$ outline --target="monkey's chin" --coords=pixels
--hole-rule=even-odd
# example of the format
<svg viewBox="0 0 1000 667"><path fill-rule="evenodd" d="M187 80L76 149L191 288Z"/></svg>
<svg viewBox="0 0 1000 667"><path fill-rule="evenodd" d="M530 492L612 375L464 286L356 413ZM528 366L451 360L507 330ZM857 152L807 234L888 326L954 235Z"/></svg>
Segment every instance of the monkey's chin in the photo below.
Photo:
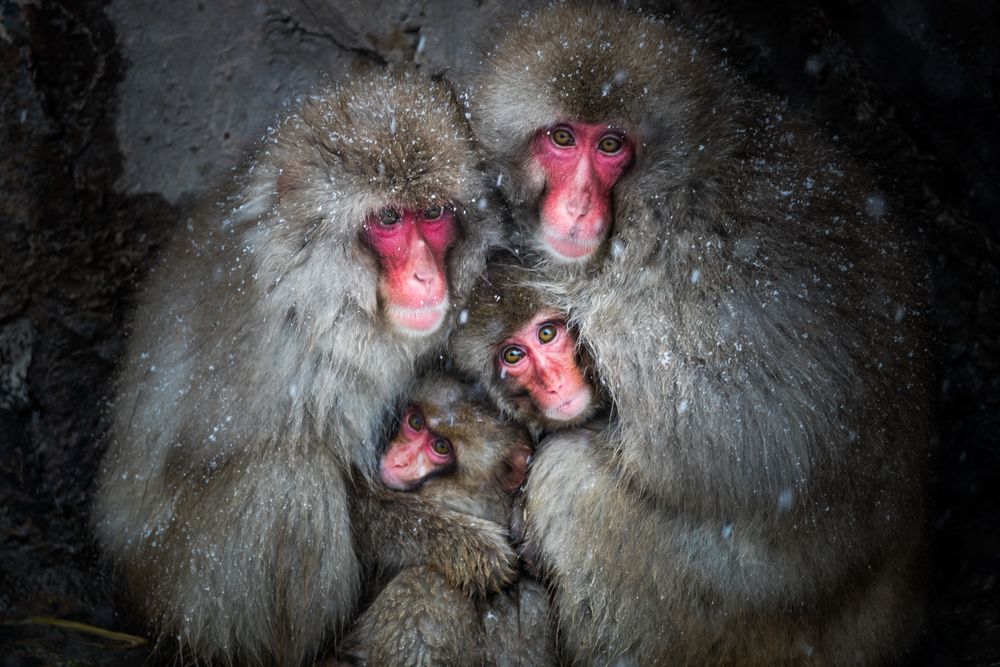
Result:
<svg viewBox="0 0 1000 667"><path fill-rule="evenodd" d="M592 402L592 393L589 386L584 386L579 392L569 399L557 405L545 408L543 411L544 416L550 421L568 425L572 422L576 422L580 417L586 413Z"/></svg>
<svg viewBox="0 0 1000 667"><path fill-rule="evenodd" d="M443 323L450 305L448 295L446 294L439 303L420 307L411 307L393 304L386 308L386 314L387 318L398 332L406 336L415 337L428 336L438 331Z"/></svg>
<svg viewBox="0 0 1000 667"><path fill-rule="evenodd" d="M568 235L561 234L543 225L540 236L540 244L550 257L562 263L581 263L587 261L601 245L602 237L592 238L574 238Z"/></svg>

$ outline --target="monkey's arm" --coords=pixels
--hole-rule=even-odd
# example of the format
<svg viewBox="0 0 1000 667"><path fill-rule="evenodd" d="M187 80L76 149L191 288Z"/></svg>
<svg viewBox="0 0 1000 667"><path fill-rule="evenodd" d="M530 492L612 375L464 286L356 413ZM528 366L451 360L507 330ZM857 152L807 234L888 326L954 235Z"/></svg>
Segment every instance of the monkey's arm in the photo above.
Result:
<svg viewBox="0 0 1000 667"><path fill-rule="evenodd" d="M359 552L375 561L381 571L390 574L411 566L425 564L442 574L450 585L467 593L480 596L502 589L516 578L516 557L503 527L495 523L442 508L411 494L389 492L381 489L373 489L356 500L354 524Z"/></svg>

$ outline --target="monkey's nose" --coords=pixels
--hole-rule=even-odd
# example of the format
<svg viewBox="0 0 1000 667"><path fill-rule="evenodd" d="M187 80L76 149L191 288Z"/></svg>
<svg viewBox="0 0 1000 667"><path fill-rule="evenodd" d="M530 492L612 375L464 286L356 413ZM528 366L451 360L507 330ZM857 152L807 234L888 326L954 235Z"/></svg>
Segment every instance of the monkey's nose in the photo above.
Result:
<svg viewBox="0 0 1000 667"><path fill-rule="evenodd" d="M417 271L413 273L414 287L414 291L419 298L428 302L434 301L440 290L440 280L437 272L429 271Z"/></svg>
<svg viewBox="0 0 1000 667"><path fill-rule="evenodd" d="M439 272L432 254L426 244L422 244L415 251L415 256L412 260L412 277L417 283L425 288L429 291L436 287L440 277Z"/></svg>
<svg viewBox="0 0 1000 667"><path fill-rule="evenodd" d="M567 199L566 206L567 213L573 218L583 218L588 214L591 208L591 195L588 189L585 188L578 191L572 196Z"/></svg>
<svg viewBox="0 0 1000 667"><path fill-rule="evenodd" d="M385 462L386 466L392 469L396 469L407 468L413 464L413 456L409 449L394 452L385 458Z"/></svg>
<svg viewBox="0 0 1000 667"><path fill-rule="evenodd" d="M563 380L558 368L549 367L541 364L537 372L537 380L539 385L549 394L557 395L562 392L563 384Z"/></svg>

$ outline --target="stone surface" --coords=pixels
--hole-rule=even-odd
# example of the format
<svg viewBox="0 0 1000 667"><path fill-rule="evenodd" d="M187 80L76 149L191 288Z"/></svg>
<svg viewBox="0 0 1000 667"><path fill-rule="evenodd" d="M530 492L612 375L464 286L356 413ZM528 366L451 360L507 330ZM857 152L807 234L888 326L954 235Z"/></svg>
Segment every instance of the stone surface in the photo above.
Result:
<svg viewBox="0 0 1000 667"><path fill-rule="evenodd" d="M458 81L465 82L478 59L474 38L502 18L518 10L519 3L491 0L482 3L393 0L375 4L361 0L334 3L317 1L281 2L277 0L182 0L166 3L149 0L116 0L108 7L126 64L119 90L119 109L115 125L125 167L116 187L126 193L157 192L173 204L211 188L258 139L284 103L328 80L337 80L366 62L416 62L436 73L447 71Z"/></svg>

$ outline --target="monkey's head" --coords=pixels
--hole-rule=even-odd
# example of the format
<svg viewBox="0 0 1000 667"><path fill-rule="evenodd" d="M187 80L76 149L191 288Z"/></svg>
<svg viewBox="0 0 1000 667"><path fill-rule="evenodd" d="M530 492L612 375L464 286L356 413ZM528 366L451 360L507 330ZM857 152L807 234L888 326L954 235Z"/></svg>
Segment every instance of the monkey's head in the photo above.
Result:
<svg viewBox="0 0 1000 667"><path fill-rule="evenodd" d="M388 329L413 338L437 333L457 296L467 292L482 263L491 230L481 220L482 174L472 135L450 87L405 68L365 74L311 97L273 132L256 169L270 169L273 176L269 190L260 194L260 201L270 205L268 239L275 247L271 255L275 282L285 279L299 267L309 267L308 283L296 291L296 299L322 298L324 290L344 293L372 318L386 320ZM323 269L327 267L353 267L349 272Z"/></svg>
<svg viewBox="0 0 1000 667"><path fill-rule="evenodd" d="M591 364L586 349L580 346L563 313L538 285L532 284L532 272L516 264L493 266L470 296L464 320L454 332L449 342L451 354L456 367L484 384L496 404L505 412L539 430L553 430L581 424L589 419L602 405L592 377Z"/></svg>
<svg viewBox="0 0 1000 667"><path fill-rule="evenodd" d="M503 418L489 407L482 392L469 385L447 376L432 374L418 382L401 412L398 428L380 462L380 477L389 488L401 491L413 491L459 512L471 514L506 525L510 514L509 494L523 482L532 450L530 435L524 427Z"/></svg>
<svg viewBox="0 0 1000 667"><path fill-rule="evenodd" d="M698 55L698 45L678 31L648 17L619 8L559 4L522 18L489 54L474 97L473 127L489 152L499 158L500 184L514 205L533 247L554 264L587 267L604 255L613 234L620 242L615 249L628 242L629 198L648 199L661 196L664 188L686 182L699 159L701 129L712 120L709 67Z"/></svg>

